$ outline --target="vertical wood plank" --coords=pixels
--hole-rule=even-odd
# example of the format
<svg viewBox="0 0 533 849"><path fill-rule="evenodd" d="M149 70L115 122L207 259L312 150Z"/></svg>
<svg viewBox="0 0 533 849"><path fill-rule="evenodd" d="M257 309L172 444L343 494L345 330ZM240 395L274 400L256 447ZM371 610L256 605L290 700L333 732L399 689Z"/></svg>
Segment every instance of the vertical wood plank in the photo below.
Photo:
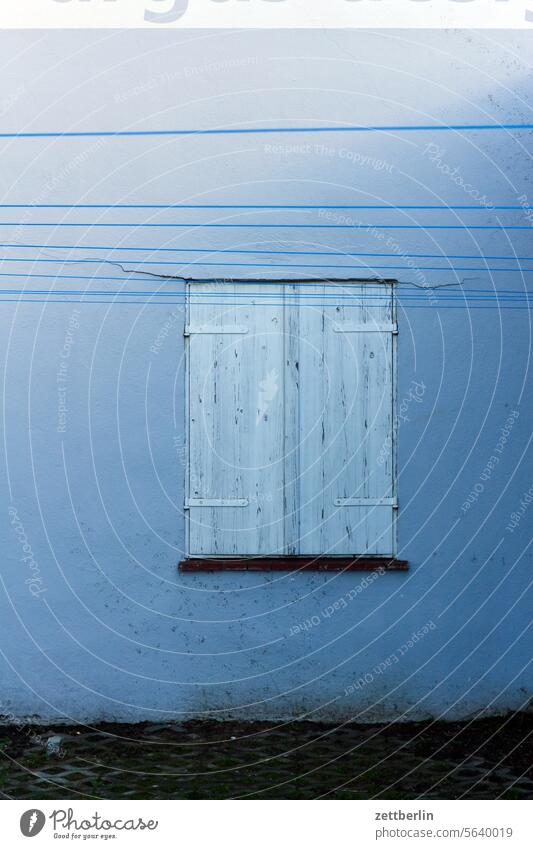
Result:
<svg viewBox="0 0 533 849"><path fill-rule="evenodd" d="M301 288L297 285L286 285L284 303L284 500L285 522L285 546L287 555L295 555L299 553L300 546L299 503L300 496L299 467L300 453L299 449L300 431L300 372L299 353L300 349L299 304L298 296Z"/></svg>

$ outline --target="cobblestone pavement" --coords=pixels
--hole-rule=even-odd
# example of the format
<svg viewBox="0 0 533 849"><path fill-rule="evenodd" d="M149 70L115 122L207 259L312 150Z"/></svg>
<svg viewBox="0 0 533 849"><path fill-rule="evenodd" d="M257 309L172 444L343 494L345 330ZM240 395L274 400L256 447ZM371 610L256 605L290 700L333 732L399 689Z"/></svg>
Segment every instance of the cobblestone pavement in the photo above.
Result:
<svg viewBox="0 0 533 849"><path fill-rule="evenodd" d="M193 722L182 725L109 725L97 727L42 728L20 725L0 728L0 793L4 798L33 799L126 798L184 799L257 798L309 799L319 797L345 799L533 798L533 774L532 765L533 716L521 714L508 717L457 724L433 723L383 726L330 726L304 722L274 724Z"/></svg>

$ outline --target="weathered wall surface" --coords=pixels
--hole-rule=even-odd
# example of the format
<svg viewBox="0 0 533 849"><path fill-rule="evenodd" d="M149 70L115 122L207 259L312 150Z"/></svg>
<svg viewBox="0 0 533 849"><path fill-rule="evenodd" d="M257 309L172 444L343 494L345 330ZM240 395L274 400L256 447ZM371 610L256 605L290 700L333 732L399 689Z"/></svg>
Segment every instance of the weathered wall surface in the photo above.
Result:
<svg viewBox="0 0 533 849"><path fill-rule="evenodd" d="M500 309L484 302L465 306L460 289L523 291L532 276L516 270L533 264L518 258L533 256L529 230L470 230L470 226L527 226L524 212L493 210L490 205L514 205L531 192L531 132L383 133L2 140L1 194L3 203L250 203L479 205L478 210L385 210L345 211L84 209L1 209L3 254L2 281L5 289L180 292L180 283L126 275L118 265L56 262L50 259L117 259L128 269L150 260L152 273L234 278L385 275L429 288L424 302L412 303L410 287L399 287L399 553L412 564L408 574L262 574L179 575L175 565L184 553L183 485L184 440L183 303L170 293L166 303L127 304L92 295L104 303L1 303L4 402L0 714L59 720L148 720L205 716L351 718L369 720L438 716L453 718L520 707L531 693L529 623L531 459L530 314L523 309ZM3 75L2 128L29 131L361 124L530 123L532 103L526 68L532 36L465 33L161 32L153 33L5 33L1 36ZM294 266L338 264L337 257L259 253L272 250L388 254L342 258L343 269ZM371 225L362 229L258 228L264 223L355 224ZM132 223L132 228L52 226L67 223ZM429 289L451 283L459 290L456 303ZM204 222L253 224L251 228L202 228ZM136 224L188 223L181 229ZM467 229L426 229L446 223ZM382 228L422 224L418 230ZM411 260L403 254L435 255Z"/></svg>

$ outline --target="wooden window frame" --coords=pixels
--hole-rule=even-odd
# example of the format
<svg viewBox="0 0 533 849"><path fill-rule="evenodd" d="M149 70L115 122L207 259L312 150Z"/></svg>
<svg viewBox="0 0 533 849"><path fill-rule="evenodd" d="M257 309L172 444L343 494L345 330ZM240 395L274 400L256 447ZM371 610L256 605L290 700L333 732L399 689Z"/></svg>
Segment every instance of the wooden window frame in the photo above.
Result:
<svg viewBox="0 0 533 849"><path fill-rule="evenodd" d="M310 556L295 555L235 557L226 556L214 557L188 555L178 563L178 568L183 573L208 573L224 571L233 572L298 572L305 571L322 572L326 571L343 572L347 571L370 572L378 570L400 572L407 571L409 567L408 561L395 556L373 556L353 554L352 556L341 555L337 556L320 555ZM365 283L374 284L378 283L392 285L393 303L393 318L397 321L394 288L398 281L394 279L380 278L328 278L328 282L344 285ZM189 427L190 406L188 377L189 363L186 353L185 408L185 428L187 451L188 453L190 440ZM393 410L396 411L397 399L397 343L395 335L392 347L393 399ZM393 479L397 488L397 417L393 414L393 443L392 447ZM259 285L263 283L294 284L300 282L293 279L267 280L257 279L235 280L231 279L232 284L253 283ZM197 282L206 282L219 283L220 279L208 280L187 280L185 324L189 323L189 284L193 285ZM397 551L398 510L395 510L394 525L394 550ZM185 498L189 499L189 476L187 463L185 471ZM189 551L189 524L186 520L186 551ZM320 284L325 281L322 277L304 282Z"/></svg>

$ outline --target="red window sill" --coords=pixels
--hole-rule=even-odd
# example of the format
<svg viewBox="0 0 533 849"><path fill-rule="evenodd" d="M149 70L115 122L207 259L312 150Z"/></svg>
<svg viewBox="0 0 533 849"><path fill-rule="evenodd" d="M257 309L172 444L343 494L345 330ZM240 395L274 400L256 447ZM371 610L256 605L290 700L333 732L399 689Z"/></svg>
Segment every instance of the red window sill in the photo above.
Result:
<svg viewBox="0 0 533 849"><path fill-rule="evenodd" d="M408 571L408 561L394 558L380 557L310 557L292 556L290 557L264 557L235 559L213 558L191 558L180 561L179 568L182 572L254 571L353 571L374 571L381 569L388 571Z"/></svg>

